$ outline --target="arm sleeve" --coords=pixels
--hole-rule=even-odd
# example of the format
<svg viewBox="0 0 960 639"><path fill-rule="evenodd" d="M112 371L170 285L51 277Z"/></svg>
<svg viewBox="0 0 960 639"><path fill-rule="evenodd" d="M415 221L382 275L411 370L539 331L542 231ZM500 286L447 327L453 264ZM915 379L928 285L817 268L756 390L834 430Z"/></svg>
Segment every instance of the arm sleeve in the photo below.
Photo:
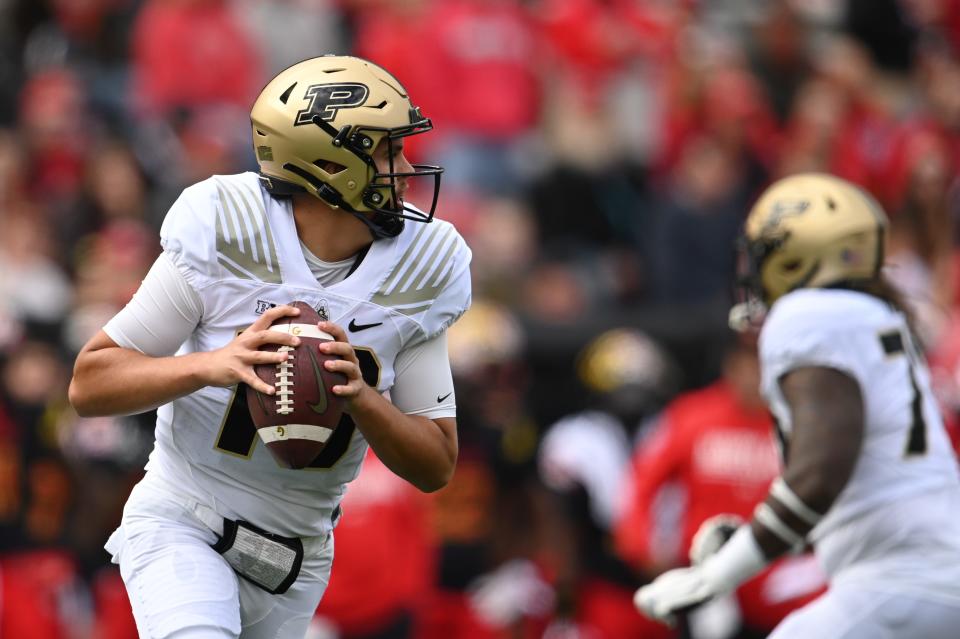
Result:
<svg viewBox="0 0 960 639"><path fill-rule="evenodd" d="M126 307L110 320L103 330L119 346L156 357L172 355L191 334L199 322L202 315L202 304L198 294L187 281L168 253L164 251L156 260L136 293Z"/></svg>
<svg viewBox="0 0 960 639"><path fill-rule="evenodd" d="M401 351L398 355L395 366L396 370L395 382L390 391L391 402L405 414L425 416L431 419L456 416L456 404L452 377L447 349L447 338L445 331L433 338L420 342Z"/></svg>

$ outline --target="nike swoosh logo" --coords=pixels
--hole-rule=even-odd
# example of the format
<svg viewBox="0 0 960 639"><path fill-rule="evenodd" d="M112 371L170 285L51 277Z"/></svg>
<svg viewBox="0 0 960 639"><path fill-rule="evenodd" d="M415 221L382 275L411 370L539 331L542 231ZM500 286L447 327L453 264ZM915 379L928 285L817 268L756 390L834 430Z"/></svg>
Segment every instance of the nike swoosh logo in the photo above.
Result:
<svg viewBox="0 0 960 639"><path fill-rule="evenodd" d="M270 411L265 404L262 393L259 391L255 391L259 406L265 415L269 415Z"/></svg>
<svg viewBox="0 0 960 639"><path fill-rule="evenodd" d="M452 391L445 395L437 397L437 403L441 403L446 399L452 394Z"/></svg>
<svg viewBox="0 0 960 639"><path fill-rule="evenodd" d="M357 324L355 319L351 319L348 327L351 332L357 332L361 331L378 326L382 325L384 322L379 322L367 324Z"/></svg>
<svg viewBox="0 0 960 639"><path fill-rule="evenodd" d="M327 399L325 387L319 365L313 348L307 348L316 379L319 392L319 401L315 404L307 403L308 407L316 413L323 414L327 409Z"/></svg>

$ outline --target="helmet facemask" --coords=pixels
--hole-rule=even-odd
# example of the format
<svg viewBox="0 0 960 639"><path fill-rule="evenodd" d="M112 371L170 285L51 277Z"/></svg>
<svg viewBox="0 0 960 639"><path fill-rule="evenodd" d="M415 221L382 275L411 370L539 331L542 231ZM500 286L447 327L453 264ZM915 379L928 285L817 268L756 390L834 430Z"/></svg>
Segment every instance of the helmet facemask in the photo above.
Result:
<svg viewBox="0 0 960 639"><path fill-rule="evenodd" d="M317 115L313 116L312 123L331 136L333 146L345 149L360 158L368 167L369 182L362 194L362 203L369 211L358 210L348 204L341 194L333 187L293 164L284 165L284 169L297 174L314 186L317 196L332 206L346 210L367 224L376 239L396 236L403 230L403 219L426 223L433 219L438 200L442 167L424 164L411 164L413 171L399 172L394 165L395 141L432 130L432 122L421 114L419 108L411 108L411 125L389 128L359 125L346 125L338 130ZM434 177L430 208L425 212L401 200L397 188L397 178L410 179L420 177ZM387 144L387 172L380 171L372 154L379 144Z"/></svg>
<svg viewBox="0 0 960 639"><path fill-rule="evenodd" d="M728 324L731 329L741 333L757 329L762 323L768 309L762 283L761 270L764 260L775 250L771 243L756 240L752 241L745 235L741 235L735 242L736 272L734 290L734 304L729 313Z"/></svg>

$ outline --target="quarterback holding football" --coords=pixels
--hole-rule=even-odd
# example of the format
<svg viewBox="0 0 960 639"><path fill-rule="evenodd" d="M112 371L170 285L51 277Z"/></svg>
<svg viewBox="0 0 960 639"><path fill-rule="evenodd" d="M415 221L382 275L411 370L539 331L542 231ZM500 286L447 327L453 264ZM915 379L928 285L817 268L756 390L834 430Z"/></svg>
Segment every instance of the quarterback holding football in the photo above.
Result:
<svg viewBox="0 0 960 639"><path fill-rule="evenodd" d="M444 331L470 307L470 251L452 224L434 218L442 168L408 163L403 140L433 128L391 73L356 57L324 56L301 62L281 72L262 90L251 111L253 145L260 172L212 177L186 189L168 212L161 229L162 251L132 301L86 344L77 358L69 398L80 414L123 414L158 408L156 439L145 476L129 496L120 525L106 544L124 579L141 638L234 638L302 638L328 582L333 556L333 535L346 485L358 475L368 444L391 470L423 491L438 490L450 480L457 458L456 408ZM428 208L419 209L405 198L415 181L426 184Z"/></svg>
<svg viewBox="0 0 960 639"><path fill-rule="evenodd" d="M957 462L931 389L929 373L910 326L909 311L883 275L885 216L878 203L863 190L839 178L822 174L801 174L782 179L767 189L747 217L743 247L744 282L754 299L730 317L741 324L759 309L769 308L760 333L761 387L776 421L784 468L750 521L736 529L724 544L721 520L706 521L697 536L701 541L693 567L670 570L636 592L635 603L647 616L667 621L752 577L775 557L811 545L830 582L826 594L788 616L769 637L773 639L947 639L958 636L960 613L960 486Z"/></svg>

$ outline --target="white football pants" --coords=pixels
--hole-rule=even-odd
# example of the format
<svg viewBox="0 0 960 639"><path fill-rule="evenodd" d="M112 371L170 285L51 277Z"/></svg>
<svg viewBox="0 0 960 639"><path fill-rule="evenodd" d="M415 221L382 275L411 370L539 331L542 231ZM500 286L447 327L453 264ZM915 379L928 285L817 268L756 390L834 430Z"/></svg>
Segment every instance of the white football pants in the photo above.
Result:
<svg viewBox="0 0 960 639"><path fill-rule="evenodd" d="M878 591L852 585L831 585L829 591L816 600L786 617L767 639L956 639L960 634L960 604L952 605L913 594Z"/></svg>
<svg viewBox="0 0 960 639"><path fill-rule="evenodd" d="M333 557L333 535L307 543L298 579L283 595L272 595L237 575L220 554L210 548L218 536L192 512L189 500L150 480L149 476L134 488L125 506L121 525L105 545L120 569L133 610L140 638L146 639L302 639L328 583Z"/></svg>

